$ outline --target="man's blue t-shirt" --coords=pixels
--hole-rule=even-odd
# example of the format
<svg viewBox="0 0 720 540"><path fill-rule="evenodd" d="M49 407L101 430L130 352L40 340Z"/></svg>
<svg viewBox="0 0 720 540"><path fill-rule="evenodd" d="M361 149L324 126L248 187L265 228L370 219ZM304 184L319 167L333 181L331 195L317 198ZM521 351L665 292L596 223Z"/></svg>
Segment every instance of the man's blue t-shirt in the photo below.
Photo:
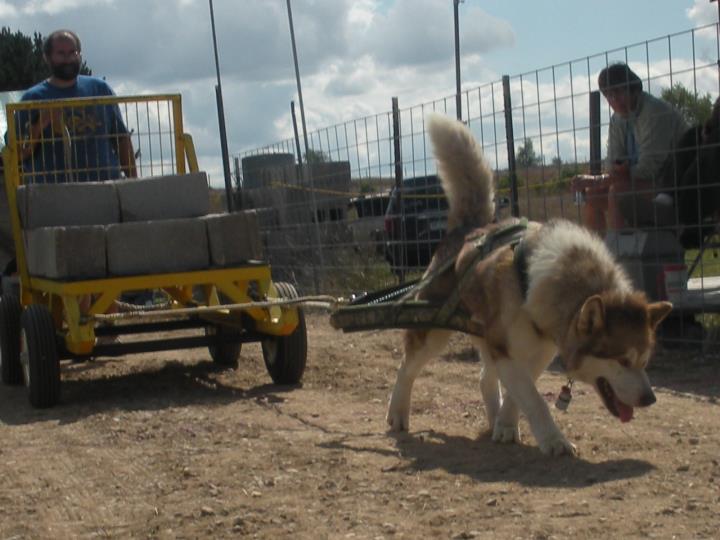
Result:
<svg viewBox="0 0 720 540"><path fill-rule="evenodd" d="M63 109L64 123L68 131L58 135L50 125L44 130L41 143L35 147L32 158L28 158L22 165L23 183L34 183L107 180L120 178L121 167L117 152L118 137L128 133L117 105L93 105L81 107L68 107ZM74 86L67 88L59 88L44 81L28 89L21 97L21 101L90 97L114 96L114 92L106 82L98 78L79 75ZM38 113L34 111L31 115L24 111L19 115L18 127L21 141L28 132L30 125L36 121Z"/></svg>

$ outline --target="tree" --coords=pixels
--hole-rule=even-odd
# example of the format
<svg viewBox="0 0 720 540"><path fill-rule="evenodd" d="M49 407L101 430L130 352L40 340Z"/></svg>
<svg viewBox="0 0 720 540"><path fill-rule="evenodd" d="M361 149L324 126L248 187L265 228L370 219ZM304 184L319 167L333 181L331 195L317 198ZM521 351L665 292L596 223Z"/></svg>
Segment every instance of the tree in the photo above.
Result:
<svg viewBox="0 0 720 540"><path fill-rule="evenodd" d="M532 140L525 138L524 145L519 148L517 152L516 159L516 164L522 167L532 167L538 165L539 161L540 161L534 150Z"/></svg>
<svg viewBox="0 0 720 540"><path fill-rule="evenodd" d="M709 93L703 95L694 93L688 89L681 83L675 83L672 87L663 89L661 92L662 99L674 106L682 115L689 126L697 125L701 125L710 117L713 105L713 101Z"/></svg>
<svg viewBox="0 0 720 540"><path fill-rule="evenodd" d="M309 149L305 157L305 162L310 164L319 163L325 163L331 161L329 157L323 151L319 150Z"/></svg>
<svg viewBox="0 0 720 540"><path fill-rule="evenodd" d="M13 33L9 27L1 27L0 32L0 91L24 90L49 76L50 72L44 61L42 49L44 38L40 33L35 32L33 37L27 36L18 31ZM93 74L84 60L81 65L80 73L87 75Z"/></svg>

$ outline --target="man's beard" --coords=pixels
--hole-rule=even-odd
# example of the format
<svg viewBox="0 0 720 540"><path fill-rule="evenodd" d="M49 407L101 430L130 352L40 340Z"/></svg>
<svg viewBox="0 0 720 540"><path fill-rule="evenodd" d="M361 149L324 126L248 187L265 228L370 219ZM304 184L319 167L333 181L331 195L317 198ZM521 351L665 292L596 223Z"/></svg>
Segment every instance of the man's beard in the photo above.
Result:
<svg viewBox="0 0 720 540"><path fill-rule="evenodd" d="M77 78L80 71L80 62L68 62L70 63L55 64L51 66L52 75L56 78L65 81L71 81Z"/></svg>

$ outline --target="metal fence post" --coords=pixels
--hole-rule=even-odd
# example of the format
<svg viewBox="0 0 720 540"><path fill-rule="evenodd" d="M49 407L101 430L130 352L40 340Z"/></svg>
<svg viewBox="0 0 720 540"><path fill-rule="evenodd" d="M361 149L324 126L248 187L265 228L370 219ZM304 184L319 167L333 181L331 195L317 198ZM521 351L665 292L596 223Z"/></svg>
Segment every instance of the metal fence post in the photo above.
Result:
<svg viewBox="0 0 720 540"><path fill-rule="evenodd" d="M402 196L402 189L403 176L401 146L401 127L399 105L397 97L392 97L393 138L394 156L395 188L397 196L397 208L400 218L400 243L398 244L400 255L400 268L399 279L400 283L404 283L405 271L405 247L404 243L405 237L404 231L405 225ZM391 243L393 251L395 244ZM395 234L394 229L391 234Z"/></svg>
<svg viewBox="0 0 720 540"><path fill-rule="evenodd" d="M511 197L511 212L514 217L519 217L520 213L517 181L515 151L514 148L514 138L510 84L509 76L505 75L502 77L504 104L504 110L507 146L508 168L510 181Z"/></svg>
<svg viewBox="0 0 720 540"><path fill-rule="evenodd" d="M234 166L235 182L236 186L235 193L234 209L239 210L243 210L243 197L241 179L241 173L240 158L236 156L233 160L234 162Z"/></svg>
<svg viewBox="0 0 720 540"><path fill-rule="evenodd" d="M291 101L291 114L293 126L295 143L297 155L297 160L298 164L302 164L302 155L300 141L298 131L297 121L295 109L295 105L294 101Z"/></svg>
<svg viewBox="0 0 720 540"><path fill-rule="evenodd" d="M600 91L591 91L589 95L589 109L590 139L590 174L600 174L602 170L601 151L601 144L600 99Z"/></svg>

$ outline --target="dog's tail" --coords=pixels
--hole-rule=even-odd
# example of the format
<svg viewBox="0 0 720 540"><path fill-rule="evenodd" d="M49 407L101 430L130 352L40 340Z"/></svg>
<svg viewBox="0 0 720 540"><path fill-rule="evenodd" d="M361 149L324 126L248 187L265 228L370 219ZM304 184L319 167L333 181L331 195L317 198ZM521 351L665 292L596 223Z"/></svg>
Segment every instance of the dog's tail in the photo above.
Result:
<svg viewBox="0 0 720 540"><path fill-rule="evenodd" d="M474 228L483 226L494 220L494 199L493 176L480 148L470 130L460 122L435 113L429 120L429 132L437 161L438 173L449 203L448 230L463 227Z"/></svg>

